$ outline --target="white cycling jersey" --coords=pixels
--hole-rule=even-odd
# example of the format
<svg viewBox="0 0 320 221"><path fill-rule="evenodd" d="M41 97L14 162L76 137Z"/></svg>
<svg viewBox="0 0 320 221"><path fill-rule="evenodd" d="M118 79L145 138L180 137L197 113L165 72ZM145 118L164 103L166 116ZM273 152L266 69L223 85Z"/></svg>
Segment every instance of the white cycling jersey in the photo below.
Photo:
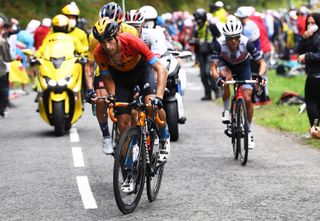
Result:
<svg viewBox="0 0 320 221"><path fill-rule="evenodd" d="M259 52L253 44L246 36L242 35L240 37L240 42L237 50L235 51L231 51L228 46L226 40L225 36L222 36L218 38L215 42L212 57L212 61L214 61L218 62L222 60L233 65L242 63L243 62L251 55L254 60L257 61L261 59L262 57L261 53Z"/></svg>
<svg viewBox="0 0 320 221"><path fill-rule="evenodd" d="M142 28L141 37L141 38L153 53L158 57L160 57L165 54L168 50L168 49L164 33L163 32L161 29L154 29Z"/></svg>

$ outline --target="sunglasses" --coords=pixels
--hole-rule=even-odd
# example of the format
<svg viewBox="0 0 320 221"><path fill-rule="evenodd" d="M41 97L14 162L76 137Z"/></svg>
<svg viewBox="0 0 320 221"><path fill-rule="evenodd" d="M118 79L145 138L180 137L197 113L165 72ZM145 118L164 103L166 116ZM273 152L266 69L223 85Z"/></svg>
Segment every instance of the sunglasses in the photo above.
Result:
<svg viewBox="0 0 320 221"><path fill-rule="evenodd" d="M241 36L235 36L233 37L226 37L227 42L228 41L230 41L234 40L239 41L240 37Z"/></svg>

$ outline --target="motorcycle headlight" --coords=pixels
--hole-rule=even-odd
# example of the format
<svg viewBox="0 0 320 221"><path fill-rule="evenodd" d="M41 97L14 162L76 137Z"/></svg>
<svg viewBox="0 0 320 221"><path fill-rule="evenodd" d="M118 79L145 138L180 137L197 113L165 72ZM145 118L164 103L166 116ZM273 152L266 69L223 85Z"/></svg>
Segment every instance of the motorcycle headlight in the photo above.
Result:
<svg viewBox="0 0 320 221"><path fill-rule="evenodd" d="M54 80L51 79L48 81L48 85L52 87L55 87L57 84L58 83Z"/></svg>
<svg viewBox="0 0 320 221"><path fill-rule="evenodd" d="M72 79L71 77L65 77L67 78L63 78L58 81L58 85L61 86L69 85L71 83Z"/></svg>

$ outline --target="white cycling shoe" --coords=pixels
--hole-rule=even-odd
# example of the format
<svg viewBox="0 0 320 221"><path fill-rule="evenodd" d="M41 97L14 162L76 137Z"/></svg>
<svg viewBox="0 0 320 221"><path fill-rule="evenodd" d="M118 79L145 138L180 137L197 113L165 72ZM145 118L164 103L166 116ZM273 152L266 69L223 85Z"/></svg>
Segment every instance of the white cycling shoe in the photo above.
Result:
<svg viewBox="0 0 320 221"><path fill-rule="evenodd" d="M132 193L134 190L134 186L135 188L134 182L132 178L126 178L126 179L121 186L121 191L128 194Z"/></svg>
<svg viewBox="0 0 320 221"><path fill-rule="evenodd" d="M160 151L158 161L161 162L165 162L169 156L170 154L170 137L169 137L165 140L160 142L162 143L160 147Z"/></svg>
<svg viewBox="0 0 320 221"><path fill-rule="evenodd" d="M222 112L222 122L223 124L227 124L230 123L230 114L229 110L226 110Z"/></svg>
<svg viewBox="0 0 320 221"><path fill-rule="evenodd" d="M108 155L112 154L114 152L112 144L112 141L110 137L106 138L103 138L102 143L103 143L102 145L102 149L105 154Z"/></svg>
<svg viewBox="0 0 320 221"><path fill-rule="evenodd" d="M248 149L253 150L255 148L255 144L252 133L250 131L248 134Z"/></svg>

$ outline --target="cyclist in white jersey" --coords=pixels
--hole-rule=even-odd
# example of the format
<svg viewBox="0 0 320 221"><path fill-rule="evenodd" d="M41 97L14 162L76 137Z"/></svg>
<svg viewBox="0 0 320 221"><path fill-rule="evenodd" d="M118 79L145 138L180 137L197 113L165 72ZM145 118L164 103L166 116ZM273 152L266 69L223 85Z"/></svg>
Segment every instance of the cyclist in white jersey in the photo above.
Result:
<svg viewBox="0 0 320 221"><path fill-rule="evenodd" d="M149 21L151 17L157 17L156 10L151 6L143 6L142 9L136 10L131 10L126 13L125 18L125 22L130 25L136 28L138 32L140 37L155 55L160 58L160 62L165 66L167 66L166 62L173 56L168 51L168 46L167 41L165 37L164 31L160 28L153 28L155 24L153 26L150 22L148 26L144 26L145 18L145 14L148 12L147 17ZM181 94L176 94L179 112L179 121L184 122L186 119L184 112L183 102Z"/></svg>
<svg viewBox="0 0 320 221"><path fill-rule="evenodd" d="M211 74L214 79L216 79L217 85L224 85L223 101L224 105L224 111L222 114L222 119L223 123L228 123L230 120L230 115L229 111L230 107L230 90L229 85L225 85L225 80L230 80L234 78L238 80L250 80L252 76L250 65L250 59L253 59L259 66L258 79L261 84L265 86L266 82L264 77L267 67L266 63L259 52L248 38L241 34L242 30L242 23L234 16L229 16L227 23L222 27L223 36L217 39L215 43L212 58ZM253 107L251 99L252 91L252 84L245 84L242 86L243 90L243 95L246 103L249 126L249 131L252 120L253 112ZM249 148L253 149L255 145L251 131L249 133Z"/></svg>

